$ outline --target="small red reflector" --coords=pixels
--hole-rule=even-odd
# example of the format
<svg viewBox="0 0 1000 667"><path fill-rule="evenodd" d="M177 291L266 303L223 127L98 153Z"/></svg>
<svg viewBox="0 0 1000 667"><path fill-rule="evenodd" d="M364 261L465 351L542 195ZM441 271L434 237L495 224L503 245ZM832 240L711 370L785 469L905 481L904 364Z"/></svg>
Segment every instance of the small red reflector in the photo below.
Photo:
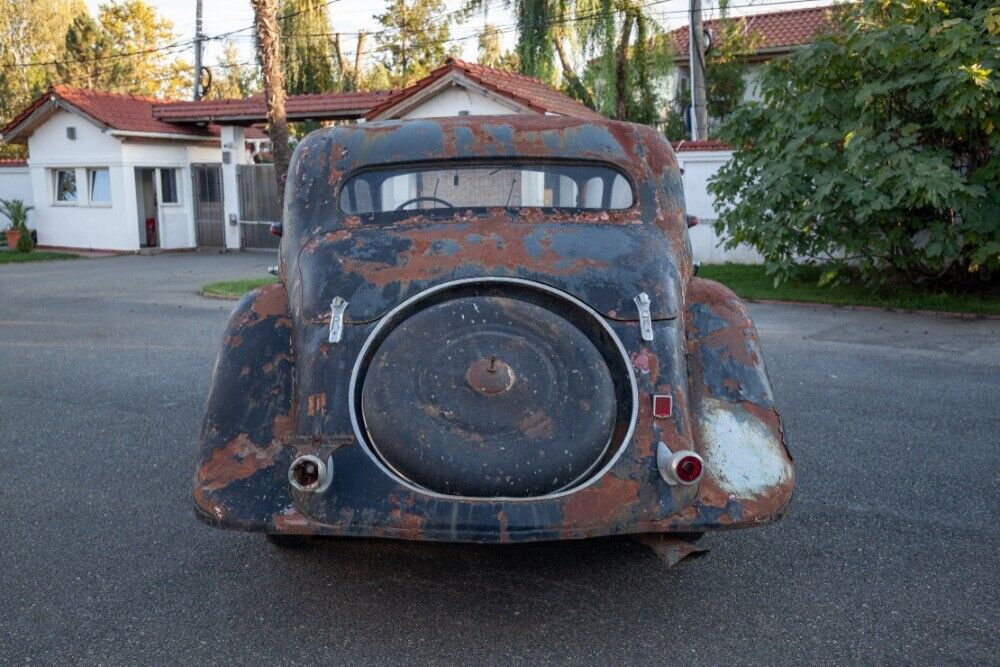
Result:
<svg viewBox="0 0 1000 667"><path fill-rule="evenodd" d="M700 459L694 456L684 456L677 464L675 469L677 476L681 482L689 484L699 479L702 473L702 463Z"/></svg>
<svg viewBox="0 0 1000 667"><path fill-rule="evenodd" d="M653 416L656 418L669 418L672 414L672 396L668 395L653 395Z"/></svg>

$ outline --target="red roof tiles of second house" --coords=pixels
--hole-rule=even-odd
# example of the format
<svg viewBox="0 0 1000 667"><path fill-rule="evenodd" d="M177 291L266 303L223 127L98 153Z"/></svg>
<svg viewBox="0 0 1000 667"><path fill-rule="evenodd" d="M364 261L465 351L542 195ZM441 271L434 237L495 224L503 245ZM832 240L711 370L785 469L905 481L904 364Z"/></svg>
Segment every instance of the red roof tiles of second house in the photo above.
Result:
<svg viewBox="0 0 1000 667"><path fill-rule="evenodd" d="M261 122L267 113L263 95L256 95L245 99L204 100L163 103L155 105L153 113L157 119L179 122L190 122L196 119L221 121L250 118ZM347 114L359 117L369 109L398 91L381 91L340 92L292 95L286 97L286 113L290 116L304 116L315 114L321 117L325 114Z"/></svg>
<svg viewBox="0 0 1000 667"><path fill-rule="evenodd" d="M478 64L470 63L449 56L444 64L410 86L397 92L369 110L365 118L371 119L417 93L451 71L458 71L472 81L537 112L589 118L603 118L600 114L536 78Z"/></svg>
<svg viewBox="0 0 1000 667"><path fill-rule="evenodd" d="M22 168L27 166L27 159L8 158L0 159L0 168Z"/></svg>
<svg viewBox="0 0 1000 667"><path fill-rule="evenodd" d="M727 21L741 20L745 22L747 31L759 33L761 38L760 50L789 48L809 43L815 35L831 26L829 14L834 5L757 14L723 19ZM689 50L689 28L685 26L670 32L678 57L687 57ZM704 28L715 31L722 20L713 19L704 22Z"/></svg>

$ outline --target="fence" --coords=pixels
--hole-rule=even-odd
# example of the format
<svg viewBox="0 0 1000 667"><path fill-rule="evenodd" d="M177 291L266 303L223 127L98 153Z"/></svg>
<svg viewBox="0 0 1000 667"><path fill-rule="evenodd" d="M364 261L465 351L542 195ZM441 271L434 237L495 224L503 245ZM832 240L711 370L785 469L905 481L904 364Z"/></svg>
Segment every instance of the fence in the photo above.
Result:
<svg viewBox="0 0 1000 667"><path fill-rule="evenodd" d="M281 221L281 212L278 206L278 196L275 175L275 169L273 164L253 164L251 165L238 165L238 177L240 201L240 219L247 222L268 223Z"/></svg>
<svg viewBox="0 0 1000 667"><path fill-rule="evenodd" d="M255 164L251 165L238 165L238 182L242 248L277 248L279 239L270 234L269 229L270 223L281 221L281 212L278 204L277 187L274 164Z"/></svg>

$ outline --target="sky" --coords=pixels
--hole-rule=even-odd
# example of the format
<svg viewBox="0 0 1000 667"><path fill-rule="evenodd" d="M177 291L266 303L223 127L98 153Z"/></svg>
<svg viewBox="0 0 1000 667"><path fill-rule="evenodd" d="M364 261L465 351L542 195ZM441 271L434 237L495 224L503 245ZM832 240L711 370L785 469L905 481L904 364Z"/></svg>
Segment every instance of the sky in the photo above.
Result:
<svg viewBox="0 0 1000 667"><path fill-rule="evenodd" d="M374 32L381 28L373 16L384 11L385 2L378 0L334 0L329 6L332 32L343 33L342 46L346 57L352 57L355 49L356 33L360 31ZM487 0L487 14L475 16L465 24L453 26L451 33L454 40L462 45L462 57L471 60L476 58L478 33L487 21L501 27L505 48L512 48L516 37L513 28L513 17L502 0ZM209 36L252 26L253 16L249 0L203 0L204 33ZM179 40L194 38L196 0L149 0L163 16L172 21ZM804 8L810 6L830 4L829 0L730 0L731 15ZM688 0L643 0L648 12L667 30L687 23ZM252 60L252 31L246 30L232 37L248 61ZM207 65L214 65L222 50L223 41L210 41L205 44L205 61ZM703 16L706 20L718 15L717 2L705 0ZM448 13L463 5L463 0L445 0ZM102 0L86 0L90 10L95 13ZM193 62L193 52L186 58Z"/></svg>

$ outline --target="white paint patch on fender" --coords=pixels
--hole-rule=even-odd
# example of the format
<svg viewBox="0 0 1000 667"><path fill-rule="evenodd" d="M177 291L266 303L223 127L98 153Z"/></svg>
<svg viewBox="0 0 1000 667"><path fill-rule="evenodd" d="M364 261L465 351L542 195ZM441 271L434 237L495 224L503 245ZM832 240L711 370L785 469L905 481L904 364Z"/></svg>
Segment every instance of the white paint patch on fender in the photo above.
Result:
<svg viewBox="0 0 1000 667"><path fill-rule="evenodd" d="M754 498L787 481L791 475L790 465L782 444L765 424L738 404L707 398L703 401L703 410L699 426L707 474L713 476L721 488L737 498Z"/></svg>

